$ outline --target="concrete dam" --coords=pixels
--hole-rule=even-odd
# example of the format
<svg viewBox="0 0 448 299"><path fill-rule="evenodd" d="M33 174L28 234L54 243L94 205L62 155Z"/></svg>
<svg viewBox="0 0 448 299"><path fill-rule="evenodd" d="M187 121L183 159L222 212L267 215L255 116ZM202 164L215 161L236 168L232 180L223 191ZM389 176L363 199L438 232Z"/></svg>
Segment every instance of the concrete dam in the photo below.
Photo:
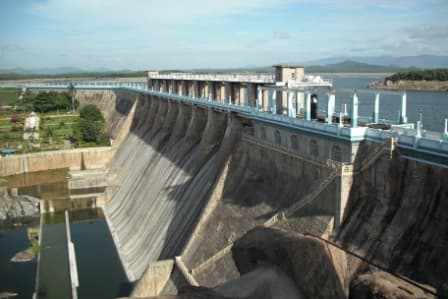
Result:
<svg viewBox="0 0 448 299"><path fill-rule="evenodd" d="M437 147L431 148L429 138L409 134L413 129L402 125L379 131L355 128L346 135L342 120L307 120L311 102L307 93L291 95L286 89L264 90L250 84L203 84L199 81L151 76L146 91L135 88L105 88L101 86L77 90L77 98L82 104L95 103L104 111L107 121L107 130L114 140L111 157L106 168L115 175L114 182L106 191L104 210L114 241L129 280L135 283L132 297L183 298L443 298L448 297L448 167L443 136L438 139ZM239 107L239 103L260 107L273 116L268 118L257 112L252 114ZM282 115L297 114L304 110L304 122ZM231 106L217 105L230 98ZM192 101L180 100L181 96L190 97ZM364 135L357 139L361 129Z"/></svg>

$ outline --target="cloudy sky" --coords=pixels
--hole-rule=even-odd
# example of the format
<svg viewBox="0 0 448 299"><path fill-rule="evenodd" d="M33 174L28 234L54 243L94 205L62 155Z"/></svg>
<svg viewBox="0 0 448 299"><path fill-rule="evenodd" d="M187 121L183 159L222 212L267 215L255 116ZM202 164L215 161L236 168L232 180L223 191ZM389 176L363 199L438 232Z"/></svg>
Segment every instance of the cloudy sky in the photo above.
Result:
<svg viewBox="0 0 448 299"><path fill-rule="evenodd" d="M448 55L448 0L236 0L17 0L0 0L0 69L17 67L32 68L74 66L86 69L148 69L263 66L284 62L302 62L335 56L366 56L389 55L397 56L427 54Z"/></svg>

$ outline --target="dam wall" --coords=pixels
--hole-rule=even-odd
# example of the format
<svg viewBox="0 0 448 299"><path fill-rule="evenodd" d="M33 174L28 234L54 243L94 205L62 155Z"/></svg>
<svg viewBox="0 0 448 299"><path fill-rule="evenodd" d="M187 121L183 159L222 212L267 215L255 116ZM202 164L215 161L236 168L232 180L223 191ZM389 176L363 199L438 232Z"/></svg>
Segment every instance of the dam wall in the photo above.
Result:
<svg viewBox="0 0 448 299"><path fill-rule="evenodd" d="M216 179L233 147L239 133L238 122L233 116L205 108L177 103L152 97L147 97L138 102L135 117L129 134L108 167L120 169L122 176L121 186L111 202L106 205L105 213L122 261L130 280L138 279L146 269L147 265L160 259L172 258L180 253L194 225L198 220Z"/></svg>
<svg viewBox="0 0 448 299"><path fill-rule="evenodd" d="M371 260L376 261L392 272L414 280L422 284L433 286L440 297L448 297L448 249L448 221L446 215L448 211L448 170L446 169L402 158L398 149L391 153L384 153L373 166L354 178L346 210L346 216L340 228L333 236L334 240L344 247L351 249L366 256ZM369 271L365 268L359 269L360 273Z"/></svg>
<svg viewBox="0 0 448 299"><path fill-rule="evenodd" d="M120 101L110 95L113 105L101 107L110 110L107 118L122 124L108 127L115 140L116 152L107 167L119 173L120 183L105 206L107 220L129 279L133 281L145 277L135 285L140 295L157 295L166 291L173 292L173 286L181 274L175 265L169 270L171 261L160 268L157 263L161 260L171 260L180 254L187 270L201 286L213 287L242 275L240 261L236 261L232 252L235 242L256 226L272 226L286 230L319 236L337 244L344 250L328 249L325 258L334 258L336 250L340 258L327 268L336 273L331 280L342 283L337 296L346 297L354 290L359 293L358 281L371 283L369 289L378 285L377 277L406 277L420 284L432 285L442 297L447 295L446 249L448 225L446 221L447 170L404 158L391 140L388 144L367 141L357 142L345 141L291 129L234 114L147 95L123 92ZM304 293L319 297L318 282L312 283L314 277L307 274ZM380 271L369 264L344 255L346 249L382 267ZM89 92L83 96L94 103L97 92ZM316 262L313 271L318 275L324 275ZM307 256L310 262L319 259L321 255Z"/></svg>

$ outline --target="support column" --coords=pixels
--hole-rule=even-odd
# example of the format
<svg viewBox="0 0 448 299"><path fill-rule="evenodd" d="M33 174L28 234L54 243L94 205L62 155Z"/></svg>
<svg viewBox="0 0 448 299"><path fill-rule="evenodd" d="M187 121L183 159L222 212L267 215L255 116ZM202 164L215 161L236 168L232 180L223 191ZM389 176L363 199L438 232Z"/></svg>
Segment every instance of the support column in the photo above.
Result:
<svg viewBox="0 0 448 299"><path fill-rule="evenodd" d="M359 102L357 94L356 93L353 95L352 108L352 117L351 115L352 127L354 128L358 127L358 104Z"/></svg>
<svg viewBox="0 0 448 299"><path fill-rule="evenodd" d="M327 109L327 122L328 124L332 124L332 118L334 113L335 107L335 94L331 93L329 96L328 100Z"/></svg>
<svg viewBox="0 0 448 299"><path fill-rule="evenodd" d="M243 105L244 107L249 106L249 85L247 85L242 89L244 90L244 94L243 98L244 100Z"/></svg>
<svg viewBox="0 0 448 299"><path fill-rule="evenodd" d="M293 106L292 102L294 93L292 92L287 92L287 98L288 112L288 116L291 117L295 117L294 112Z"/></svg>
<svg viewBox="0 0 448 299"><path fill-rule="evenodd" d="M259 86L257 90L257 108L259 111L261 107L262 109L262 90L260 86Z"/></svg>
<svg viewBox="0 0 448 299"><path fill-rule="evenodd" d="M421 138L422 136L422 123L421 121L417 121L416 136L417 138Z"/></svg>
<svg viewBox="0 0 448 299"><path fill-rule="evenodd" d="M300 104L300 94L298 90L296 93L296 112L298 115L301 111L300 110L301 105Z"/></svg>
<svg viewBox="0 0 448 299"><path fill-rule="evenodd" d="M222 82L221 85L221 101L222 103L226 103L227 99L226 87L226 83L224 82Z"/></svg>
<svg viewBox="0 0 448 299"><path fill-rule="evenodd" d="M312 120L311 119L311 93L308 92L306 95L305 112L305 119L308 121Z"/></svg>
<svg viewBox="0 0 448 299"><path fill-rule="evenodd" d="M274 89L275 90L271 90L272 95L271 96L271 113L275 114L277 113L276 98L277 91Z"/></svg>
<svg viewBox="0 0 448 299"><path fill-rule="evenodd" d="M210 100L211 100L212 94L212 86L210 81L208 82L207 83L207 93L206 97Z"/></svg>
<svg viewBox="0 0 448 299"><path fill-rule="evenodd" d="M406 108L406 102L407 100L406 93L403 93L401 103L401 107L400 120L400 124L403 124L407 123Z"/></svg>
<svg viewBox="0 0 448 299"><path fill-rule="evenodd" d="M378 123L379 121L379 103L380 97L379 93L376 93L374 104L374 109L373 116L372 121L373 119L373 123Z"/></svg>

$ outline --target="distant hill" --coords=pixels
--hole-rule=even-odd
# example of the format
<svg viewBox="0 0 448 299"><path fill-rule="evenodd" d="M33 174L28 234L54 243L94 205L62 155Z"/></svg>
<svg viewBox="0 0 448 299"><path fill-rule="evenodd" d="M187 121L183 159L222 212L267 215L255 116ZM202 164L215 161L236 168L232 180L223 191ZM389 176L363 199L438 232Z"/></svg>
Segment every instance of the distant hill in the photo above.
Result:
<svg viewBox="0 0 448 299"><path fill-rule="evenodd" d="M289 63L294 64L304 65L307 73L392 73L415 70L418 68L437 68L448 67L448 56L440 56L423 55L419 56L391 57L388 56L378 57L357 57L350 59L338 57L319 60L303 63ZM0 69L0 79L23 79L48 77L57 78L64 77L68 78L81 77L136 77L145 76L144 71L116 70L115 71L104 68L89 71L74 67L61 67L57 68L24 69L22 68L6 69ZM200 73L204 72L211 73L272 73L272 65L267 66L220 69L206 68L187 70L163 70L160 72L193 72Z"/></svg>
<svg viewBox="0 0 448 299"><path fill-rule="evenodd" d="M388 66L374 65L353 61L348 60L338 63L322 65L311 65L305 67L307 73L391 73L405 70L409 70L409 68L405 69L400 67L394 66Z"/></svg>
<svg viewBox="0 0 448 299"><path fill-rule="evenodd" d="M420 68L448 68L448 56L424 55L418 55L416 56L351 56L333 57L322 59L304 62L303 61L303 65L308 66L334 64L340 63L346 61L354 61L367 64L383 66L395 66L405 68L413 67Z"/></svg>

